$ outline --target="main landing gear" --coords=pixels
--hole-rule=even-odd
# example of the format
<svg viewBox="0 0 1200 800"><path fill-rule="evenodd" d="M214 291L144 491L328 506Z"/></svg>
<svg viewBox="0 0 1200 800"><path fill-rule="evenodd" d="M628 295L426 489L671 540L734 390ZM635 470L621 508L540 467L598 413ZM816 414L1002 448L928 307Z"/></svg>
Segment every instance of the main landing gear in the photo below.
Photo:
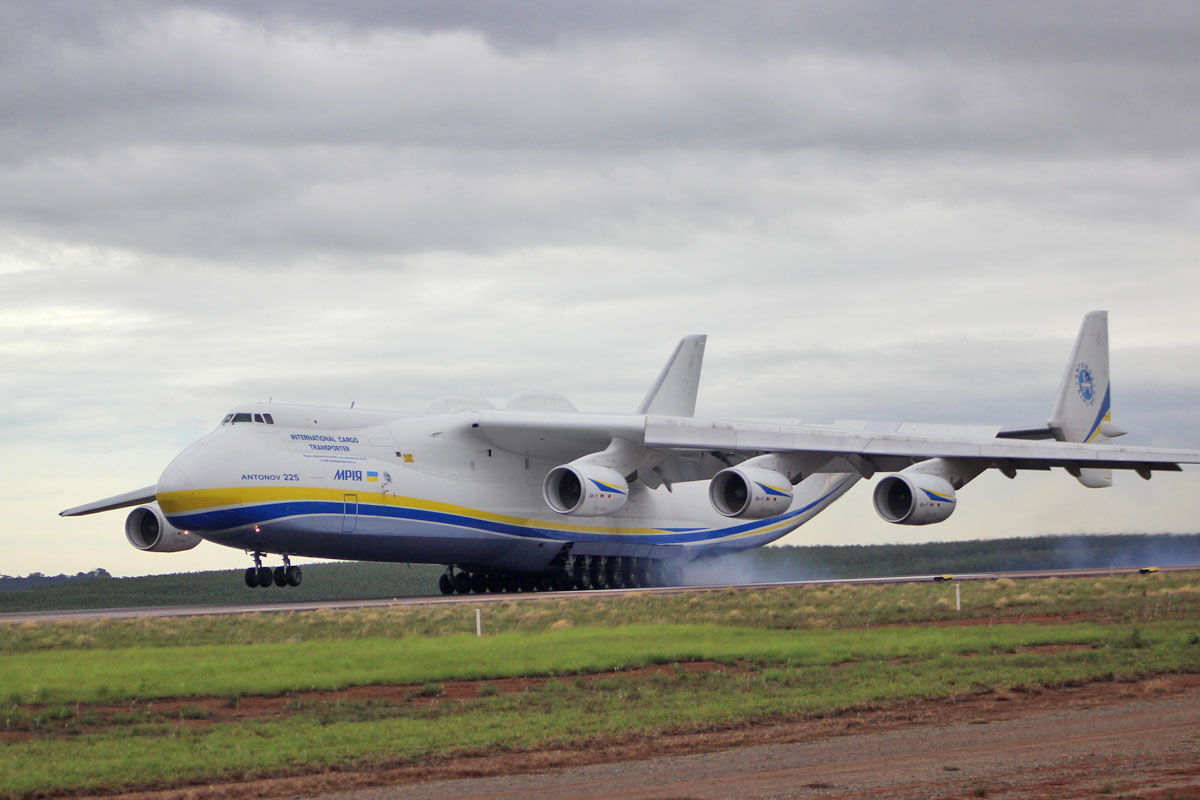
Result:
<svg viewBox="0 0 1200 800"><path fill-rule="evenodd" d="M639 588L680 585L684 579L680 562L657 559L614 556L571 556L557 571L535 574L462 569L451 565L439 579L439 589L444 596L452 594L581 590L617 588Z"/></svg>
<svg viewBox="0 0 1200 800"><path fill-rule="evenodd" d="M283 556L284 565L273 569L262 565L262 558L265 554L256 551L252 556L255 562L255 567L249 568L245 571L245 583L249 588L276 586L280 587L289 586L299 586L302 581L302 571L300 567L291 565L288 555Z"/></svg>

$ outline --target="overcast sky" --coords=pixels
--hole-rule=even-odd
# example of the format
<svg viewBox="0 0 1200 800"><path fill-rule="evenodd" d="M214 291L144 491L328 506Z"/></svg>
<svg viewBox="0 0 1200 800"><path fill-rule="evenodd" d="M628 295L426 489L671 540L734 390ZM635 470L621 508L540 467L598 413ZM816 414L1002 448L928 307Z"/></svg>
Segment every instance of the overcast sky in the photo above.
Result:
<svg viewBox="0 0 1200 800"><path fill-rule="evenodd" d="M1110 310L1114 413L1130 444L1200 448L1200 57L1200 4L1193 2L630 2L94 3L0 2L0 574L107 569L121 575L248 565L243 553L207 544L185 554L139 554L124 541L122 511L66 521L59 509L154 483L170 458L243 400L267 400L420 410L439 394L480 394L499 400L520 389L562 392L584 411L632 411L680 335L710 334L698 414L1022 424L1044 423L1082 314ZM1090 491L1061 472L983 477L962 492L956 516L938 527L893 527L874 516L867 484L784 542L794 544L946 540L1055 532L1200 530L1200 475L1118 476L1113 490Z"/></svg>

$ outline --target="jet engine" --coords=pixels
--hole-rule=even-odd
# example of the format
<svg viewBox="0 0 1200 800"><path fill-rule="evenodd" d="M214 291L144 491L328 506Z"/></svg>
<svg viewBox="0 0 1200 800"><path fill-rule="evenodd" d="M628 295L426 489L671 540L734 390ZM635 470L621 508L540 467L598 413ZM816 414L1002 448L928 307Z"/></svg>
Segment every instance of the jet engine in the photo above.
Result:
<svg viewBox="0 0 1200 800"><path fill-rule="evenodd" d="M600 516L614 513L623 507L628 497L628 482L621 474L610 468L588 463L574 462L552 469L546 476L543 486L543 497L548 506L557 513L581 516Z"/></svg>
<svg viewBox="0 0 1200 800"><path fill-rule="evenodd" d="M761 519L784 513L790 507L793 495L792 485L786 476L776 471L753 467L737 466L722 470L715 475L709 485L710 502L716 511L726 517Z"/></svg>
<svg viewBox="0 0 1200 800"><path fill-rule="evenodd" d="M138 550L153 552L176 552L192 549L202 541L201 537L178 529L168 523L156 503L136 508L128 515L125 525L127 539Z"/></svg>
<svg viewBox="0 0 1200 800"><path fill-rule="evenodd" d="M949 481L939 476L917 472L901 472L882 479L875 487L873 498L876 511L882 518L890 523L908 525L923 525L945 521L953 512L956 504L955 491Z"/></svg>

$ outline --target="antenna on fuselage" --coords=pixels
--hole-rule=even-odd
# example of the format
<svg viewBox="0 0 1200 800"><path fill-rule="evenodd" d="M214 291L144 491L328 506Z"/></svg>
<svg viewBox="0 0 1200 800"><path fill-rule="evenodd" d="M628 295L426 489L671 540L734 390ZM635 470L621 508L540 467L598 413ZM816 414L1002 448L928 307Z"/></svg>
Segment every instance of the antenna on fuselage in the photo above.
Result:
<svg viewBox="0 0 1200 800"><path fill-rule="evenodd" d="M356 401L352 401L350 405L350 408L353 409Z"/></svg>

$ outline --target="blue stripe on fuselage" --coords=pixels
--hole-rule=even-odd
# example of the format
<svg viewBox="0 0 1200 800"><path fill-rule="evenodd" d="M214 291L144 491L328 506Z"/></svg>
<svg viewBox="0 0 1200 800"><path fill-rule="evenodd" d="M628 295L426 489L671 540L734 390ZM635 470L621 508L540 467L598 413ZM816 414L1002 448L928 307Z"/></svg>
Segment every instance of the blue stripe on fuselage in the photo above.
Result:
<svg viewBox="0 0 1200 800"><path fill-rule="evenodd" d="M641 544L684 544L748 533L798 517L819 505L842 487L840 483L812 503L778 516L723 528L661 529L662 534L647 535L591 532L549 529L482 519L466 515L396 506L358 503L358 516L397 519L451 525L495 534L566 541L602 541ZM190 514L168 516L168 521L177 528L198 532L227 530L281 519L314 515L341 516L345 511L344 503L339 501L291 501L266 503Z"/></svg>

